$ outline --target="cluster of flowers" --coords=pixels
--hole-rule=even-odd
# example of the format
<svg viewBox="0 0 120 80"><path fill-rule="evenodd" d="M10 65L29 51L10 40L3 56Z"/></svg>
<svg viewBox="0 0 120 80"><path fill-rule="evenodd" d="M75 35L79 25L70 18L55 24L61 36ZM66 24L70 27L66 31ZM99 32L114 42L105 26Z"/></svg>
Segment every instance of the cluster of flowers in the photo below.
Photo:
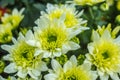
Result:
<svg viewBox="0 0 120 80"><path fill-rule="evenodd" d="M83 13L83 10L79 12L76 9L74 4L57 5L47 4L47 8L45 12L41 10L41 15L35 22L36 26L33 27L33 32L32 30L28 30L25 35L20 32L18 37L17 39L13 37L12 38L13 45L9 45L5 44L0 47L10 53L3 57L4 60L10 61L10 65L9 63L4 69L4 72L10 74L14 74L14 76L10 76L6 79L1 76L0 75L0 80L41 80L41 79L48 80L95 80L100 77L100 80L108 80L110 76L111 80L120 80L119 76L118 75L120 72L120 36L116 37L120 29L120 26L119 26L112 30L111 28L111 24L107 24L109 25L106 27L104 26L100 27L99 25L97 30L93 30L92 33L91 37L92 41L88 44L88 53L85 54L86 58L82 64L77 63L79 62L75 55L71 55L70 59L63 62L62 61L62 57L61 60L57 60L56 57L66 56L66 53L71 50L76 50L80 48L79 41L79 39L75 36L81 33L82 31L90 29L85 25L87 24L87 20L83 20L81 17ZM9 32L13 29L18 26L23 17L22 13L24 9L21 9L20 12L18 10L14 9L12 15L4 14L6 15L1 18L3 24L0 25L0 30L4 30L2 32L6 34L0 40L4 41L4 37L6 37L8 33ZM45 59L50 59L50 65L47 65L47 61L43 60ZM93 0L89 0L90 2L91 3L86 3L91 5ZM92 3L94 4L103 1L103 0L99 1ZM74 0L78 3L80 1L76 0ZM93 70L92 67L96 67ZM43 72L47 72L43 74L42 75ZM10 27L12 28L7 28Z"/></svg>
<svg viewBox="0 0 120 80"><path fill-rule="evenodd" d="M12 37L13 33L12 35L12 30L16 29L19 24L20 23L24 16L22 14L24 10L24 9L25 8L21 9L20 13L17 9L14 9L12 12L12 14L6 13L3 14L5 15L1 17L1 21L2 23L0 25L0 34L1 32L0 37L0 43L6 43L11 41Z"/></svg>

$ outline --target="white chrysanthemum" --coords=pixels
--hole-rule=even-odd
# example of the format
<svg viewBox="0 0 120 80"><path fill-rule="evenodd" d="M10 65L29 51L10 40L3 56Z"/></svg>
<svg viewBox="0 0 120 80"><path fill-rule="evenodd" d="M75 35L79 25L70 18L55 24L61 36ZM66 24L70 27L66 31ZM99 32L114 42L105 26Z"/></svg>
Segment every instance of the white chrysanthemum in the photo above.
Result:
<svg viewBox="0 0 120 80"><path fill-rule="evenodd" d="M108 80L109 76L113 79L111 80L120 80L118 76L118 73L120 73L120 35L118 38L114 39L111 36L109 31L107 30L105 30L103 34L102 34L100 38L100 36L95 30L93 33L93 42L89 43L88 46L89 54L85 55L87 56L87 60L85 60L92 64L96 66L97 68L97 70L101 80Z"/></svg>
<svg viewBox="0 0 120 80"><path fill-rule="evenodd" d="M38 27L34 27L35 36L35 40L30 40L27 42L31 45L39 47L40 50L34 55L38 55L42 53L43 53L43 57L52 57L59 56L64 53L66 53L70 50L75 50L79 48L80 48L79 44L76 43L71 40L71 38L75 37L78 34L83 30L79 29L74 31L71 30L73 29L70 29L66 28L62 21L56 20L52 21L52 22L48 20L50 19L44 18L40 18L42 19L38 19L37 21L39 25Z"/></svg>
<svg viewBox="0 0 120 80"><path fill-rule="evenodd" d="M0 24L0 43L6 43L11 41L12 39L12 32L10 26L11 28L11 24L7 23L9 24Z"/></svg>
<svg viewBox="0 0 120 80"><path fill-rule="evenodd" d="M13 8L12 14L5 13L3 17L1 17L1 20L3 24L11 23L10 24L12 25L12 29L13 29L17 27L23 18L25 16L23 15L22 14L24 10L24 8L23 8L19 11L15 8L14 10Z"/></svg>
<svg viewBox="0 0 120 80"><path fill-rule="evenodd" d="M27 75L28 73L32 78L37 79L40 75L41 77L41 71L43 71L47 70L47 68L45 64L41 59L42 59L42 55L36 56L34 58L34 54L37 50L36 47L31 46L26 43L26 41L30 39L34 39L34 37L32 33L33 32L29 30L26 34L25 38L20 32L19 38L18 36L18 40L17 41L14 37L13 40L12 38L14 45L2 45L1 47L5 50L6 50L11 54L9 54L3 58L6 60L9 60L10 62L10 63L6 68L5 66L4 72L9 73L13 73L17 72L17 75L22 78L25 78Z"/></svg>
<svg viewBox="0 0 120 80"><path fill-rule="evenodd" d="M47 4L47 7L46 12L48 13L42 12L41 11L42 16L45 16L51 20L58 19L63 20L65 25L66 25L67 28L78 28L84 26L86 26L84 25L88 22L87 21L82 19L83 18L80 18L83 13L83 11L80 12L76 11L76 9L74 5L73 4L69 5L68 4L62 5L57 5Z"/></svg>
<svg viewBox="0 0 120 80"><path fill-rule="evenodd" d="M45 80L96 80L97 76L97 73L94 71L89 70L91 69L91 66L90 65L85 63L81 65L77 65L77 60L75 56L72 56L69 61L67 61L64 65L62 69L62 67L57 61L53 59L51 63L52 65L53 70L50 70L49 74L48 74L44 76Z"/></svg>

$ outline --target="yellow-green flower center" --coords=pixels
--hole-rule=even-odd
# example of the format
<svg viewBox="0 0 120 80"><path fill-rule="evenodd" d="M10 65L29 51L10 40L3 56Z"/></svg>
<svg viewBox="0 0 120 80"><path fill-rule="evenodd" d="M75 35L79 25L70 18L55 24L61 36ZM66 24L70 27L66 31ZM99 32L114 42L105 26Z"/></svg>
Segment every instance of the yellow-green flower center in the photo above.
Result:
<svg viewBox="0 0 120 80"><path fill-rule="evenodd" d="M120 58L119 60L120 56L120 47L116 44L112 42L108 41L103 41L100 43L95 45L95 48L93 53L94 57L93 55L93 62L92 60L93 64L94 64L98 67L96 68L107 70L105 69L113 70L117 70L117 66L120 62Z"/></svg>
<svg viewBox="0 0 120 80"><path fill-rule="evenodd" d="M9 31L7 31L0 34L0 43L6 43L11 41L12 37L12 33Z"/></svg>
<svg viewBox="0 0 120 80"><path fill-rule="evenodd" d="M50 43L53 42L57 40L57 36L55 35L54 35L50 34L52 35L48 35L48 40L46 40Z"/></svg>
<svg viewBox="0 0 120 80"><path fill-rule="evenodd" d="M105 59L109 58L109 54L106 50L103 54L102 52L103 59Z"/></svg>
<svg viewBox="0 0 120 80"><path fill-rule="evenodd" d="M56 10L50 13L49 16L50 19L53 20L56 18L59 19L64 13L65 12L66 17L64 22L67 28L68 27L69 28L75 26L77 23L78 25L78 20L75 16L75 14L71 12L71 10L64 9L62 10L63 9L60 9Z"/></svg>
<svg viewBox="0 0 120 80"><path fill-rule="evenodd" d="M47 29L43 30L41 34L39 34L39 40L41 41L42 47L44 50L52 51L52 52L56 50L56 48L61 48L64 43L65 41L66 43L67 37L66 31L62 28L60 27L50 27Z"/></svg>
<svg viewBox="0 0 120 80"><path fill-rule="evenodd" d="M62 74L61 74L61 76L58 78L58 80L91 80L91 78L90 75L87 73L87 71L83 70L81 67L73 67L73 68ZM87 74L88 74L88 75Z"/></svg>
<svg viewBox="0 0 120 80"><path fill-rule="evenodd" d="M20 42L20 43L15 46L17 47L12 50L12 56L14 60L17 65L17 66L21 66L23 68L30 67L35 68L36 64L40 62L41 57L40 56L34 57L35 47L33 47L27 44L23 41Z"/></svg>

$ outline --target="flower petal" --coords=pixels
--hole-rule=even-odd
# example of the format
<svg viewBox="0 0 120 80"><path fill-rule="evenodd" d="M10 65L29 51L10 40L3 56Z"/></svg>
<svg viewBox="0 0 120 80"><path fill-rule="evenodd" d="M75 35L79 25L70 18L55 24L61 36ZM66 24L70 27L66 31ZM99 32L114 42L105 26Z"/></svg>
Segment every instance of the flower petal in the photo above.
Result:
<svg viewBox="0 0 120 80"><path fill-rule="evenodd" d="M69 45L68 44L64 44L62 47L62 53L66 53L71 49Z"/></svg>
<svg viewBox="0 0 120 80"><path fill-rule="evenodd" d="M17 74L19 77L24 78L27 76L27 72L21 69L21 70L18 71Z"/></svg>
<svg viewBox="0 0 120 80"><path fill-rule="evenodd" d="M11 49L12 49L10 45L1 45L1 48L9 52L10 53L11 53Z"/></svg>
<svg viewBox="0 0 120 80"><path fill-rule="evenodd" d="M31 30L29 30L26 34L25 36L26 40L34 40L34 36Z"/></svg>
<svg viewBox="0 0 120 80"><path fill-rule="evenodd" d="M92 34L92 40L94 41L98 41L100 38L99 34L95 31L93 31Z"/></svg>
<svg viewBox="0 0 120 80"><path fill-rule="evenodd" d="M46 75L45 74L44 79L47 80L56 80L57 78L58 77L54 74L51 73Z"/></svg>
<svg viewBox="0 0 120 80"><path fill-rule="evenodd" d="M32 71L28 71L29 74L32 78L37 79L38 79L38 77L41 73L35 70L30 70Z"/></svg>
<svg viewBox="0 0 120 80"><path fill-rule="evenodd" d="M42 62L42 63L41 67L40 65L41 71L45 71L48 70L48 69L45 62Z"/></svg>
<svg viewBox="0 0 120 80"><path fill-rule="evenodd" d="M2 58L5 60L13 61L11 60L13 60L10 54L8 54Z"/></svg>
<svg viewBox="0 0 120 80"><path fill-rule="evenodd" d="M44 52L41 50L36 50L34 56L37 56L41 54L42 53Z"/></svg>
<svg viewBox="0 0 120 80"><path fill-rule="evenodd" d="M78 44L74 42L70 41L69 44L71 48L71 50L75 50L79 48L80 48L79 44Z"/></svg>
<svg viewBox="0 0 120 80"><path fill-rule="evenodd" d="M16 64L15 66L15 63L10 63L6 68L5 66L4 72L9 73L14 73L18 70L15 69Z"/></svg>
<svg viewBox="0 0 120 80"><path fill-rule="evenodd" d="M77 66L77 60L75 55L74 55L70 58L70 62L71 61L73 65Z"/></svg>
<svg viewBox="0 0 120 80"><path fill-rule="evenodd" d="M114 80L120 80L120 78L119 78L117 73L112 73L114 72L110 73L110 77Z"/></svg>
<svg viewBox="0 0 120 80"><path fill-rule="evenodd" d="M52 64L52 68L53 68L55 72L57 72L61 71L62 68L61 65L58 63L59 62L54 59L52 59L51 64Z"/></svg>
<svg viewBox="0 0 120 80"><path fill-rule="evenodd" d="M7 79L3 78L0 74L0 80L5 80Z"/></svg>
<svg viewBox="0 0 120 80"><path fill-rule="evenodd" d="M64 71L65 72L70 69L74 66L70 61L67 61L64 65L63 67Z"/></svg>

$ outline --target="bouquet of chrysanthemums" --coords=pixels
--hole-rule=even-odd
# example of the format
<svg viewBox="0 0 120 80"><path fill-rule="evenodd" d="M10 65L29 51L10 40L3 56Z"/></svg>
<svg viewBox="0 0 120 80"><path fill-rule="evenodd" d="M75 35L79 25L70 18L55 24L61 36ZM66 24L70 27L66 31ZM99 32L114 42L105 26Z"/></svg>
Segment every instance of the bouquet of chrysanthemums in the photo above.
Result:
<svg viewBox="0 0 120 80"><path fill-rule="evenodd" d="M0 80L120 80L120 22L120 0L0 0Z"/></svg>

